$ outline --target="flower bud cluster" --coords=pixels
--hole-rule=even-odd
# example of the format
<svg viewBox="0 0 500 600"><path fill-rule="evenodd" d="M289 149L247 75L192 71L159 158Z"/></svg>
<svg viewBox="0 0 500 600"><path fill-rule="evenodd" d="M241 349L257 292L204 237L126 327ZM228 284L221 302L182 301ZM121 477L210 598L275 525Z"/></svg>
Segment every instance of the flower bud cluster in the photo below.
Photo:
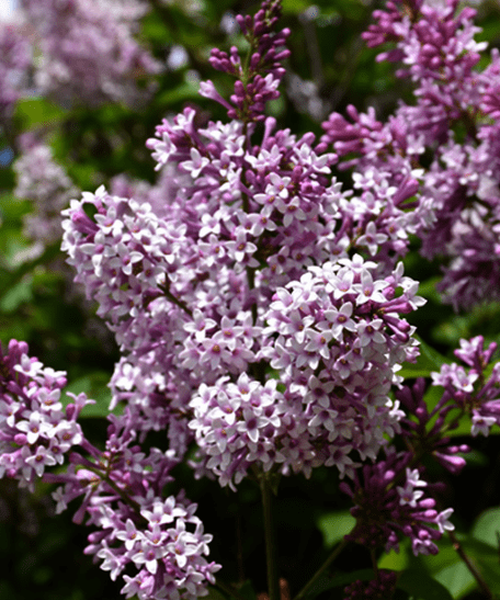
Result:
<svg viewBox="0 0 500 600"><path fill-rule="evenodd" d="M261 7L253 17L237 15L236 19L246 40L250 45L248 65L241 58L237 47L232 47L229 54L218 49L212 49L210 63L215 69L229 73L237 78L229 103L219 95L211 81L204 82L199 89L202 95L217 101L227 108L229 118L241 119L244 123L264 120L264 110L266 103L279 97L278 86L285 72L281 62L291 54L284 46L290 30L286 28L280 31L275 31L281 10L281 3L276 0L263 0Z"/></svg>
<svg viewBox="0 0 500 600"><path fill-rule="evenodd" d="M423 455L429 454L447 470L453 474L457 474L462 470L466 463L465 459L460 454L468 453L471 449L465 444L453 444L447 434L448 428L447 417L451 410L457 408L454 403L448 403L446 398L442 399L430 410L425 397L426 385L424 378L418 378L412 387L406 385L395 392L395 397L400 403L406 414L400 421L401 433L408 448L411 448L415 461L419 461Z"/></svg>
<svg viewBox="0 0 500 600"><path fill-rule="evenodd" d="M65 411L61 402L61 391L66 385L66 373L46 367L34 357L29 357L27 343L10 340L7 353L0 352L0 477L5 476L19 480L20 486L29 488L33 492L35 480L43 475L46 467L63 463L65 454L74 446L81 444L83 438L80 426L76 421L80 412L85 405L91 402L83 393L77 396L67 392L74 400L73 404L67 404Z"/></svg>
<svg viewBox="0 0 500 600"><path fill-rule="evenodd" d="M342 482L339 487L352 498L354 506L350 511L357 521L353 531L345 538L371 548L384 548L386 552L399 550L399 538L403 535L411 539L413 554L437 554L438 548L435 542L440 539L444 531L455 529L448 519L453 511L451 508L440 512L435 509L436 501L431 497L425 495L429 484L420 477L419 468L412 469L408 465L411 459L411 454L406 452L396 454L395 451L373 465L365 465L360 471L355 473L353 483Z"/></svg>
<svg viewBox="0 0 500 600"><path fill-rule="evenodd" d="M389 571L378 569L376 578L368 582L364 582L360 580L355 581L344 589L344 600L391 600L394 594L397 580L397 572L393 571Z"/></svg>

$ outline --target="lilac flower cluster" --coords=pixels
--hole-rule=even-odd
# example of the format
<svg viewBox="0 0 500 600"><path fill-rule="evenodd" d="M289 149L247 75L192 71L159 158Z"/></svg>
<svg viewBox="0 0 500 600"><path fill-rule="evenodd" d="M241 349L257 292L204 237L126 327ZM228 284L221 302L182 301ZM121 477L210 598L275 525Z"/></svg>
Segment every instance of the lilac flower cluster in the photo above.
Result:
<svg viewBox="0 0 500 600"><path fill-rule="evenodd" d="M147 12L147 5L137 0L118 1L114 0L21 0L21 7L25 21L31 25L35 45L39 50L35 70L35 85L45 95L49 95L66 104L84 103L92 107L104 101L120 101L131 104L140 101L144 94L137 86L137 80L160 72L160 64L134 38L140 18Z"/></svg>
<svg viewBox="0 0 500 600"><path fill-rule="evenodd" d="M13 165L17 176L17 183L14 193L17 198L30 200L33 204L33 211L26 216L24 223L25 234L34 241L38 242L41 252L44 247L60 240L62 229L61 225L62 221L61 212L69 204L69 200L79 192L61 165L54 161L50 147L42 143L33 142L29 144L22 144L25 146L21 155Z"/></svg>
<svg viewBox="0 0 500 600"><path fill-rule="evenodd" d="M199 126L194 109L190 108L157 128L157 137L147 141L160 170L178 166L166 205L108 195L104 187L73 202L65 214L63 247L90 297L99 303L98 313L109 321L123 354L112 381L114 404L124 401L133 408L137 430L167 429L171 446L182 454L193 437L199 442L201 468L213 471L224 485L240 481L251 464L309 474L313 466L336 464L343 474L350 471L352 449L374 458L386 432L391 436L401 415L388 397L399 364L418 355L411 327L398 316L419 306L415 282L403 277L402 266L394 267L399 242L376 230L385 197L400 203L411 194L415 184L409 177L397 188L388 188L380 178L370 183L373 191L351 200L352 192L342 193L330 170L337 158L321 145L314 147L312 133L298 139L287 130L276 130L276 120L266 117L261 145L253 146L250 141L256 125L255 113L240 114L241 120ZM278 5L265 6L245 27L247 36L267 39L259 28ZM386 241L386 251L379 265L354 254L356 250L375 256ZM371 374L362 386L360 372L364 369ZM319 290L329 281L327 295ZM348 384L345 399L339 391ZM250 375L242 385L241 373ZM288 294L294 301L283 305ZM283 395L279 384L290 390ZM243 430L251 422L251 433Z"/></svg>
<svg viewBox="0 0 500 600"><path fill-rule="evenodd" d="M35 480L44 474L45 467L63 463L65 454L74 446L81 444L83 439L80 425L76 422L82 408L90 402L83 393L77 396L67 392L75 401L64 408L61 401L61 391L66 385L66 373L46 367L34 357L29 357L27 343L10 340L7 353L0 351L0 476L18 479L21 487L26 487L33 492Z"/></svg>
<svg viewBox="0 0 500 600"><path fill-rule="evenodd" d="M471 436L481 434L488 436L493 425L500 425L500 363L495 363L490 372L486 375L486 369L497 347L496 343L492 342L485 350L483 336L478 336L469 341L465 340L460 340L460 349L455 350L455 355L467 365L467 369L455 363L443 365L439 373L432 373L433 385L444 387L444 393L438 406L456 407L471 417Z"/></svg>
<svg viewBox="0 0 500 600"><path fill-rule="evenodd" d="M355 473L352 483L342 482L339 487L352 498L354 506L350 511L356 519L356 524L347 539L371 548L383 547L387 553L391 550L399 551L399 537L403 535L411 539L413 554L437 554L438 548L435 543L446 530L453 530L454 526L447 519L454 510L450 508L440 512L435 509L436 501L431 497L425 495L429 484L421 478L419 468L412 469L409 465L411 456L408 452L397 453L393 450L385 458L372 465L366 464L360 471Z"/></svg>
<svg viewBox="0 0 500 600"><path fill-rule="evenodd" d="M173 369L172 360L185 334L181 326L189 319L182 286L190 287L188 276L182 277L183 263L192 257L192 246L186 236L186 227L161 218L152 211L151 205L110 195L101 187L95 194L85 193L82 202L73 201L66 214L72 217L63 223L65 230L63 248L70 252L69 262L77 268L76 281L83 283L89 298L95 298L99 303L98 314L106 318L117 339L124 356L116 368L112 382L114 391L115 403L124 399L137 410L136 427L142 431L168 429L170 424L173 428L171 444L182 454L186 446L184 428L176 427L185 412L185 401L195 380L199 385L196 372L191 373L180 365L178 370ZM95 221L90 219L84 210L87 206L96 209Z"/></svg>
<svg viewBox="0 0 500 600"><path fill-rule="evenodd" d="M467 463L462 455L470 451L468 444L453 444L448 432L457 427L464 416L470 417L472 437L480 433L488 435L492 425L500 423L498 394L500 387L498 363L487 369L497 347L493 342L485 350L482 335L469 341L461 340L460 347L454 354L469 367L467 370L455 363L443 365L440 372L432 373L432 385L445 388L439 400L429 408L424 378L418 379L412 387L403 386L394 393L405 412L398 425L407 450L403 452L386 451L386 458L371 465L365 465L354 473L353 484L341 483L341 489L351 497L355 505L351 512L357 519L356 527L346 538L371 547L398 550L401 533L411 539L414 553L437 553L438 549L435 543L445 530L453 530L453 525L447 520L452 512L451 508L438 512L433 494L442 484L428 484L424 479L423 457L430 455L452 474L458 474Z"/></svg>
<svg viewBox="0 0 500 600"><path fill-rule="evenodd" d="M67 503L83 495L82 502L74 517L74 522L81 523L87 514L87 523L98 530L90 535L86 551L102 561L101 568L110 572L113 581L131 563L138 569L135 576L124 574L125 585L122 591L127 598L136 595L142 600L169 598L193 600L205 594L207 582L214 583L214 573L221 567L205 559L212 536L204 534L202 522L195 515L196 505L189 503L182 493L165 499L162 495L165 486L173 481L169 471L178 463L174 450L163 453L155 447L146 456L134 441L136 437L130 413L123 419L111 417L105 451L98 450L85 438L77 419L85 405L92 402L83 394L76 396L67 392L75 401L62 410L61 391L66 385L65 373L44 367L35 357L29 357L27 344L11 340L6 354L0 351L0 476L18 479L21 486L34 491L35 479L43 477L46 481L64 483L54 494L58 512L67 509ZM64 464L64 458L77 445L87 452L88 458L74 451L70 453L70 466L65 474L46 473L46 467Z"/></svg>
<svg viewBox="0 0 500 600"><path fill-rule="evenodd" d="M484 337L478 336L469 341L461 340L459 349L454 354L467 365L468 369L455 363L442 365L440 371L431 373L433 386L445 388L438 401L429 408L425 382L423 378L418 379L412 387L404 386L394 393L406 414L400 421L401 433L414 462L418 464L424 455L430 455L447 470L454 474L459 473L467 463L464 457L470 450L469 445L453 443L449 433L465 419L470 419L470 432L473 437L481 433L485 436L489 435L492 425L500 424L499 392L500 388L499 363L489 365L497 347L493 342L484 350Z"/></svg>
<svg viewBox="0 0 500 600"><path fill-rule="evenodd" d="M218 476L221 485L237 483L245 476L250 465L257 464L266 472L276 464L283 473L303 471L308 476L313 467L335 465L342 475L353 473L352 451L356 450L362 459L375 458L386 434L392 438L403 413L390 400L388 395L392 385L399 382L396 372L400 362L415 359L417 342L411 338L412 328L397 313L412 311L421 299L415 296L416 286L413 281L402 276L402 265L387 279L373 278L376 264L357 255L352 259L340 259L338 263L327 262L320 267L311 266L299 281L293 281L285 288L279 288L263 317L265 324L261 350L257 357L267 360L279 379L268 379L264 385L242 373L235 384L224 376L212 386L202 384L191 402L195 418L189 425L194 431L202 454L206 455L205 468ZM403 293L394 298L397 287L403 288ZM280 383L287 392L279 392Z"/></svg>
<svg viewBox="0 0 500 600"><path fill-rule="evenodd" d="M97 529L88 536L89 543L84 553L93 555L96 562L101 561L101 569L109 571L112 581L122 574L125 584L121 591L127 599L135 595L141 600L159 600L164 598L193 600L206 594L207 583L215 583L214 574L221 566L205 559L212 536L204 533L202 521L195 515L196 505L188 502L182 492L175 496L163 497L164 487L173 481L169 471L178 463L173 451L164 453L153 447L147 456L134 442L136 435L131 427L132 419L128 418L128 426L124 426L124 420L114 419L108 429L108 438L105 452L100 451L86 441L85 448L90 453L90 460L74 452L70 458L72 464L66 474L46 476L49 481L63 483L54 493L58 512L63 511L71 500L83 495L82 503L73 520L79 524L87 515L87 524ZM131 577L130 565L137 571Z"/></svg>
<svg viewBox="0 0 500 600"><path fill-rule="evenodd" d="M0 56L2 57L0 61L0 122L5 126L12 115L12 111L15 104L28 87L28 70L32 62L32 51L30 45L19 24L15 23L0 24Z"/></svg>
<svg viewBox="0 0 500 600"><path fill-rule="evenodd" d="M415 105L401 103L385 124L376 120L374 110L361 115L351 106L347 111L352 122L334 112L323 125L326 132L322 141L332 143L338 156L352 155L341 165L344 169L355 165L355 177L362 177L366 172L383 174L387 186L397 186L413 172L420 185L418 196L404 204L398 220L400 229L405 230L405 224L423 240L422 252L428 259L442 253L446 264L441 287L445 298L457 308L470 306L485 299L498 300L500 267L497 244L500 169L498 143L498 121L493 119L498 109L496 99L500 73L498 52L493 50L490 63L482 72L475 69L486 43L473 40L479 29L473 25L474 10L468 7L458 12L458 0L448 0L442 5L429 5L421 1L387 2L386 9L373 12L377 21L364 35L369 46L374 47L387 42L395 44L392 50L379 54L379 60L400 61L406 67L396 72L400 76L410 77L414 86ZM418 190L416 185L410 196Z"/></svg>

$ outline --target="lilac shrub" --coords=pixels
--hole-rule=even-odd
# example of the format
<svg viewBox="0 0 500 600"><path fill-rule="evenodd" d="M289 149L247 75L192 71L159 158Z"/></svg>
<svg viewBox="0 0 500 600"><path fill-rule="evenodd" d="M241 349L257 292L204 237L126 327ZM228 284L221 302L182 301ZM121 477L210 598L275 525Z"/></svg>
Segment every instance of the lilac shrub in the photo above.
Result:
<svg viewBox="0 0 500 600"><path fill-rule="evenodd" d="M422 301L415 296L417 284L403 275L402 263L393 269L391 260L378 264L357 254L351 259L338 240L352 207L330 171L336 156L314 149L312 133L298 139L287 130L277 130L274 118L262 119L265 102L276 97L275 88L284 71L276 63L287 33L265 38L275 20L273 4L243 24L250 44L256 45L246 73L234 47L230 58L220 51L212 52L212 63L238 78L228 106L229 124L209 122L203 129L196 125L194 109L188 108L171 122L165 120L149 144L160 169L167 164L178 164L178 188L160 214L149 203L109 195L104 188L71 203L64 226L63 246L89 296L99 301L98 314L107 319L124 355L113 378L114 404L123 400L133 407L138 429L168 429L170 445L182 455L193 437L199 445L197 473L213 472L223 485L239 483L253 464L261 470L310 474L313 466L335 464L343 474L351 470L353 450L362 458L375 457L386 433L392 436L401 414L388 395L392 385L400 383L396 372L402 362L417 358L413 329L399 315L413 311ZM367 247L373 255L386 238L366 225L366 233L351 241L352 250ZM250 142L256 123L264 120L264 134L259 146ZM212 85L200 87L220 102ZM324 262L336 254L336 262Z"/></svg>
<svg viewBox="0 0 500 600"><path fill-rule="evenodd" d="M212 51L210 64L234 80L233 93L225 99L210 80L200 84L200 93L226 108L227 120L206 122L193 106L162 122L148 143L160 177L155 185L140 183L123 176L75 200L63 212L63 248L85 292L116 339L121 355L110 381L112 401L104 450L89 442L75 419L88 401L82 394L64 409L59 400L65 376L45 368L14 340L1 358L1 456L5 474L32 488L36 475L60 486L54 495L59 513L80 497L74 520L94 527L86 550L113 579L122 576L126 598L188 600L205 595L221 565L207 560L211 538L183 492L172 493L174 467L185 461L198 477L208 477L236 491L245 478L256 480L263 491L270 597L277 600L268 519L269 488L281 477L300 473L309 478L316 467L333 467L343 480L338 488L351 498L356 525L345 540L360 543L374 552L399 550L402 539L409 538L414 554L435 554L442 534L453 531L452 508L440 507L440 483L433 481L424 465L429 457L453 474L462 470L468 445L453 443L449 432L470 418L470 434L487 434L499 418L497 391L500 385L498 364L488 369L496 346L484 349L482 337L462 342L455 355L468 367L446 364L429 379L444 392L432 409L423 378L409 386L401 374L405 364L417 362L420 352L415 328L405 318L426 302L417 295L419 283L403 273L411 235L421 236L427 254L434 235L452 259L442 284L453 273L465 279L456 304L469 304L492 279L482 271L466 272L454 262L452 244L470 239L458 230L477 224L478 214L489 220L484 236L495 231L494 216L494 160L483 161L475 189L452 159L459 151L478 161L480 153L495 157L492 136L485 146L459 142L452 128L467 116L477 120L473 135L491 135L495 125L479 112L469 115L470 102L496 115L495 62L479 75L472 70L483 47L473 41L472 13L468 8L455 17L456 2L450 0L444 8L431 8L420 2L389 2L365 37L371 46L395 40L398 47L381 58L403 61L417 87L415 108L402 104L387 126L349 107L352 124L338 114L331 115L319 143L312 132L297 136L266 114L266 104L279 97L289 29L277 30L280 7L278 0L265 0L255 15L236 18L248 46L246 60L237 48ZM346 598L391 597L397 578L376 569L376 577L365 587L357 580L345 589ZM341 166L355 166L352 189L343 189L333 170L339 158L354 153L359 155ZM69 468L45 474L45 467L61 464L64 453L69 453ZM435 157L426 168L423 153L439 144Z"/></svg>

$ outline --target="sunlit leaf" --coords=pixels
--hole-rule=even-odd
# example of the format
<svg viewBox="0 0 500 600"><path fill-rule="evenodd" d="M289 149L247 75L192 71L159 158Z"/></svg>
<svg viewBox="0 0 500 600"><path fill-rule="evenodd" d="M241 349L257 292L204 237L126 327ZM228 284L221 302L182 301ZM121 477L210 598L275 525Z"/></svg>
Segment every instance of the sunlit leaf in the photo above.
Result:
<svg viewBox="0 0 500 600"><path fill-rule="evenodd" d="M473 576L467 567L463 562L458 562L445 568L435 575L436 580L442 584L449 592L454 600L458 600L476 588L477 584Z"/></svg>
<svg viewBox="0 0 500 600"><path fill-rule="evenodd" d="M471 531L472 537L496 549L499 547L500 531L500 508L492 508L482 513L475 523Z"/></svg>
<svg viewBox="0 0 500 600"><path fill-rule="evenodd" d="M324 543L327 548L331 548L353 529L356 521L354 517L347 511L339 511L322 515L317 522L317 526L323 535Z"/></svg>

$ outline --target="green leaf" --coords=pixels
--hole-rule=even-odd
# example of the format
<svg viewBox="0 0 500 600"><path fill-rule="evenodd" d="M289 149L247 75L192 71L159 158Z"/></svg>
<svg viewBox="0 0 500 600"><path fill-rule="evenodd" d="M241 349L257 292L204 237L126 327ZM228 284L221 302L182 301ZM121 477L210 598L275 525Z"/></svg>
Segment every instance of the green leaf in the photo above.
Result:
<svg viewBox="0 0 500 600"><path fill-rule="evenodd" d="M477 584L474 578L467 567L463 562L456 562L456 563L445 568L435 575L436 580L442 584L449 592L454 600L458 600L476 588Z"/></svg>
<svg viewBox="0 0 500 600"><path fill-rule="evenodd" d="M355 518L351 515L349 511L338 511L321 515L317 521L317 526L323 535L325 547L327 548L331 548L337 543L342 540L344 536L352 530L356 522Z"/></svg>
<svg viewBox="0 0 500 600"><path fill-rule="evenodd" d="M190 82L183 82L175 88L166 90L157 99L158 105L169 105L195 98L198 98L198 85Z"/></svg>
<svg viewBox="0 0 500 600"><path fill-rule="evenodd" d="M18 283L9 288L6 292L0 299L0 310L5 313L12 313L15 311L24 303L30 302L33 298L33 276L30 274L24 276Z"/></svg>
<svg viewBox="0 0 500 600"><path fill-rule="evenodd" d="M16 108L16 117L21 119L25 128L30 129L36 126L41 125L45 126L61 121L66 113L63 109L44 98L28 98L18 101Z"/></svg>
<svg viewBox="0 0 500 600"><path fill-rule="evenodd" d="M499 522L498 509L484 512L474 526L470 536L457 535L463 549L490 589L495 590L500 589L500 569L499 554L497 549L495 533ZM458 600L473 590L477 588L477 583L473 576L454 548L450 539L446 537L440 541L440 551L438 555L417 557L423 564L425 570L448 589L454 599Z"/></svg>
<svg viewBox="0 0 500 600"><path fill-rule="evenodd" d="M496 549L499 547L500 526L500 508L493 508L488 510L487 510L480 515L473 527L471 531L471 536L476 539Z"/></svg>
<svg viewBox="0 0 500 600"><path fill-rule="evenodd" d="M150 14L146 15L142 21L142 35L148 40L166 45L172 42L172 36L170 31L162 20L155 12L151 12Z"/></svg>
<svg viewBox="0 0 500 600"><path fill-rule="evenodd" d="M22 217L31 209L32 205L30 201L18 199L12 192L4 192L0 194L0 212L3 221L1 231L3 232L4 228L12 228L15 226L20 227Z"/></svg>
<svg viewBox="0 0 500 600"><path fill-rule="evenodd" d="M399 578L397 584L397 588L407 592L412 600L453 600L453 598L448 590L440 583L425 573L420 570L409 570L403 572Z"/></svg>
<svg viewBox="0 0 500 600"><path fill-rule="evenodd" d="M283 0L282 5L284 14L290 14L297 15L305 11L311 4L306 0Z"/></svg>
<svg viewBox="0 0 500 600"><path fill-rule="evenodd" d="M419 342L420 354L415 364L405 363L402 369L397 373L405 378L430 377L430 373L434 371L439 371L442 365L448 362L446 358L426 343L418 335L414 335Z"/></svg>
<svg viewBox="0 0 500 600"><path fill-rule="evenodd" d="M450 539L448 536L443 536L439 543L439 553L436 555L420 555L417 557L411 557L414 559L413 564L423 565L424 570L434 577L440 572L449 567L460 563L460 558L456 552ZM462 541L464 537L460 536L460 540Z"/></svg>
<svg viewBox="0 0 500 600"><path fill-rule="evenodd" d="M469 436L471 431L472 425L472 420L470 415L464 414L460 419L458 426L454 429L448 431L446 435L452 438L454 437ZM467 459L468 453L463 456Z"/></svg>
<svg viewBox="0 0 500 600"><path fill-rule="evenodd" d="M66 387L66 391L77 395L83 392L90 398L96 400L95 404L86 406L81 413L81 417L86 418L105 418L112 412L118 415L121 411L121 407L118 407L112 411L109 410L109 405L111 398L111 394L107 385L110 378L110 373L99 371L79 378ZM62 402L67 404L73 401L69 396Z"/></svg>
<svg viewBox="0 0 500 600"><path fill-rule="evenodd" d="M472 539L468 539L465 545L465 549L470 559L475 565L478 570L481 574L487 585L492 590L500 590L500 564L498 548L477 540Z"/></svg>

